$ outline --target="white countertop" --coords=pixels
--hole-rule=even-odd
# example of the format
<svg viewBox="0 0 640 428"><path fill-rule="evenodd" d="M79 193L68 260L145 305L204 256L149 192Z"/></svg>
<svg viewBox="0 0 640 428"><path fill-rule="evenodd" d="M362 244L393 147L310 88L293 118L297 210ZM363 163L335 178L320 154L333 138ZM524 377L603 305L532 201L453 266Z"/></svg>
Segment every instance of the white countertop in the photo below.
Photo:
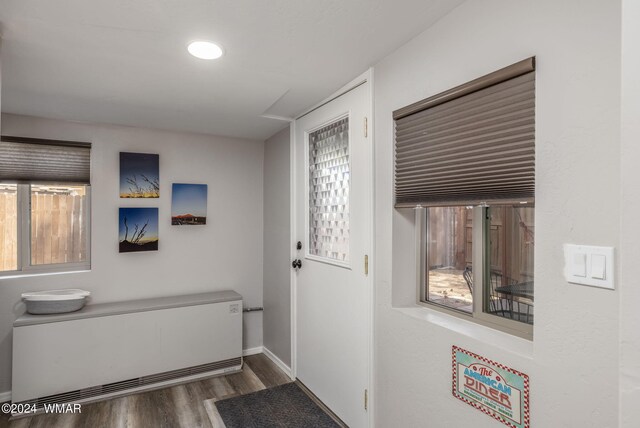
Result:
<svg viewBox="0 0 640 428"><path fill-rule="evenodd" d="M117 302L102 303L96 304L88 304L78 311L60 314L35 315L26 313L15 320L13 326L16 327L73 320L126 314L131 313L149 311L180 307L208 304L230 301L242 300L242 296L234 291L227 290L188 295L183 295Z"/></svg>

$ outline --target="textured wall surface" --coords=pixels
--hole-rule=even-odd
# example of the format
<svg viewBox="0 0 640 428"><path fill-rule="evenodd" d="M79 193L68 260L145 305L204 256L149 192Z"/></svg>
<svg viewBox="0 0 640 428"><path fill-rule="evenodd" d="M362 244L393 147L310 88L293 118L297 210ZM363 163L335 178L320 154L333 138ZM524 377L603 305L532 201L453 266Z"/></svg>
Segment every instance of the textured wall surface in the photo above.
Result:
<svg viewBox="0 0 640 428"><path fill-rule="evenodd" d="M638 426L640 418L640 345L640 283L637 266L640 259L639 234L636 227L637 218L640 211L640 155L640 120L640 79L640 29L637 24L640 19L640 3L634 0L623 0L622 21L622 123L621 156L622 193L621 202L620 269L620 423L620 427L631 428Z"/></svg>
<svg viewBox="0 0 640 428"><path fill-rule="evenodd" d="M494 420L451 396L451 346L455 344L531 375L532 427L613 427L618 425L619 292L568 284L563 277L563 243L571 243L620 247L620 52L621 4L615 1L557 1L517 2L502 0L468 1L375 66L376 206L376 325L377 427L393 426L401 420L404 427L499 426ZM533 55L537 57L536 157L535 322L533 343L423 308L406 309L415 303L414 212L393 209L393 132L392 111Z"/></svg>

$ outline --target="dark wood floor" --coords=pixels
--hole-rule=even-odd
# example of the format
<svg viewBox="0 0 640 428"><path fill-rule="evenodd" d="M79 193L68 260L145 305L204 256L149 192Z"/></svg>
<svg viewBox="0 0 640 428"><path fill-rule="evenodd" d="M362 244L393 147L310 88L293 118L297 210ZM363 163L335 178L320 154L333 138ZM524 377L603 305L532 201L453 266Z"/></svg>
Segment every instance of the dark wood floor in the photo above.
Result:
<svg viewBox="0 0 640 428"><path fill-rule="evenodd" d="M174 428L180 427L191 428L203 427L218 428L223 427L215 406L215 401L232 396L253 392L292 381L272 361L263 354L246 357L243 371L239 373L211 378L176 386L83 405L80 414L45 414L8 421L7 415L0 416L0 427L17 428L79 428L84 427L91 428L106 427L131 428L135 427Z"/></svg>

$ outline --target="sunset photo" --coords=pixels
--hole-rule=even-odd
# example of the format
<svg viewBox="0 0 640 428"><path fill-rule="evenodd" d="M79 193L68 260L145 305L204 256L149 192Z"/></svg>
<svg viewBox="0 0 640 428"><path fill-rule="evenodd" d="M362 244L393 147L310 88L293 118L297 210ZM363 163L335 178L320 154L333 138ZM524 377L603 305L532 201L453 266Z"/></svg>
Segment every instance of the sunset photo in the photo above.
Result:
<svg viewBox="0 0 640 428"><path fill-rule="evenodd" d="M171 225L206 225L207 201L207 190L208 186L205 184L186 184L174 183L172 186L172 213L171 211L172 220Z"/></svg>
<svg viewBox="0 0 640 428"><path fill-rule="evenodd" d="M136 153L120 152L120 198L159 198L159 154L154 154Z"/></svg>
<svg viewBox="0 0 640 428"><path fill-rule="evenodd" d="M158 251L158 208L119 208L119 252Z"/></svg>

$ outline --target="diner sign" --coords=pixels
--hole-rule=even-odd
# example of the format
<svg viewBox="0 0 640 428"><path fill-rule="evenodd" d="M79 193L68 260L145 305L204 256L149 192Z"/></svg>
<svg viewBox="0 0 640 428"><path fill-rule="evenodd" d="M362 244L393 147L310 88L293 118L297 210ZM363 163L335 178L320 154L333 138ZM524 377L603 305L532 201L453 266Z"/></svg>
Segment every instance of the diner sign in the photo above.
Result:
<svg viewBox="0 0 640 428"><path fill-rule="evenodd" d="M525 374L453 345L452 352L453 387L452 391L454 396L478 409L508 426L515 428L529 428L529 377Z"/></svg>

